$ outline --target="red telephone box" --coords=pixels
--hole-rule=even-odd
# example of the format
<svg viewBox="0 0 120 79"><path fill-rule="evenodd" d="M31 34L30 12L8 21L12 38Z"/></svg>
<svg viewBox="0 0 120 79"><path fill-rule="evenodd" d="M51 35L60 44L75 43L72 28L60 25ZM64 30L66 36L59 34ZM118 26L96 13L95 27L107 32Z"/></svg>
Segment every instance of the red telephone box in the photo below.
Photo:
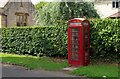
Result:
<svg viewBox="0 0 120 79"><path fill-rule="evenodd" d="M90 39L89 41L90 33L90 24L88 20L83 18L77 18L73 19L69 21L68 30L68 61L71 66L86 66L88 65L90 61L89 57Z"/></svg>

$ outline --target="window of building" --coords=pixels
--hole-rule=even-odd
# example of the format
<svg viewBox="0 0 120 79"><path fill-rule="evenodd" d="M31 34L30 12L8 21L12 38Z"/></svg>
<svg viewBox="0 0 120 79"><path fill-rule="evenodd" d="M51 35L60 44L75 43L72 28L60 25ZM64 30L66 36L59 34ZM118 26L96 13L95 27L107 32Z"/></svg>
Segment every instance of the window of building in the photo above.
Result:
<svg viewBox="0 0 120 79"><path fill-rule="evenodd" d="M28 15L22 14L17 14L17 21L16 25L19 26L28 26Z"/></svg>
<svg viewBox="0 0 120 79"><path fill-rule="evenodd" d="M113 1L112 3L112 7L115 8L119 8L120 6L120 0L119 2L117 1Z"/></svg>

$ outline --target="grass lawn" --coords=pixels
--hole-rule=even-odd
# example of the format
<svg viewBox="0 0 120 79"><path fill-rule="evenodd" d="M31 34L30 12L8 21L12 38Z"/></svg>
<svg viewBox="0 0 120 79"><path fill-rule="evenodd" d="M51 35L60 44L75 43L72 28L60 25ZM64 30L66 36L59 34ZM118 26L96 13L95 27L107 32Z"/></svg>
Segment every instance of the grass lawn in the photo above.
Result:
<svg viewBox="0 0 120 79"><path fill-rule="evenodd" d="M29 56L16 55L8 54L1 53L0 55L2 56L2 62L4 62L16 64L24 66L31 69L37 69L41 68L47 70L56 70L69 66L67 62L68 61L62 62L54 62L52 58L45 57L41 57Z"/></svg>
<svg viewBox="0 0 120 79"><path fill-rule="evenodd" d="M31 69L37 69L41 68L47 70L57 70L62 68L67 67L69 66L67 61L61 62L54 61L54 59L53 58L45 57L28 56L19 55L7 54L1 53L0 55L2 58L2 62L4 62L16 64L24 66ZM118 77L118 65L101 64L93 64L95 65L83 66L82 66L73 71L70 72L70 74L73 74L82 76L91 77L104 77L102 76L111 77Z"/></svg>
<svg viewBox="0 0 120 79"><path fill-rule="evenodd" d="M100 65L92 65L79 67L79 68L69 73L72 74L79 75L83 75L89 77L104 77L102 76L111 77L118 77L118 66L116 65L100 64L102 65L98 64Z"/></svg>

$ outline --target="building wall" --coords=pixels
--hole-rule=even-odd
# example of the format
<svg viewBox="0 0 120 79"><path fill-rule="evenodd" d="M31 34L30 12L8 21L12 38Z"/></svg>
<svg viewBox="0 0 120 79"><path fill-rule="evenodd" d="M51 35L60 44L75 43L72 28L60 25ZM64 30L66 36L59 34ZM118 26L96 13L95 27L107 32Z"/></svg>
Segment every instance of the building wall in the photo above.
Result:
<svg viewBox="0 0 120 79"><path fill-rule="evenodd" d="M4 15L0 15L0 29L2 27L6 27L6 18L5 20L6 16Z"/></svg>
<svg viewBox="0 0 120 79"><path fill-rule="evenodd" d="M97 12L100 16L101 18L105 18L117 12L118 12L118 8L112 8L112 2L102 2L100 3L94 3L94 6L97 11Z"/></svg>
<svg viewBox="0 0 120 79"><path fill-rule="evenodd" d="M11 27L16 26L16 23L17 21L15 13L21 10L19 10L20 8L21 2L11 2L7 4L4 8L4 12L7 16L7 27ZM33 4L31 3L33 2L23 2L23 10L25 10L20 12L25 12L29 13L28 20L29 27L30 26L34 26L34 23L35 25L33 18L34 20L34 15L36 15L32 13L36 10Z"/></svg>
<svg viewBox="0 0 120 79"><path fill-rule="evenodd" d="M7 16L3 15L1 17L1 27L6 27L6 17Z"/></svg>
<svg viewBox="0 0 120 79"><path fill-rule="evenodd" d="M0 29L1 27L1 14L0 16Z"/></svg>

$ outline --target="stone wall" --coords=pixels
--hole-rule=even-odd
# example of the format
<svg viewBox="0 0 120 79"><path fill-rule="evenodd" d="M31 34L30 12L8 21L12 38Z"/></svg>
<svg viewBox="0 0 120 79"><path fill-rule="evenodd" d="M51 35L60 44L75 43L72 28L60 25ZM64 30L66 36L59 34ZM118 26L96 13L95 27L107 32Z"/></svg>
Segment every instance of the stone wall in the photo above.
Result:
<svg viewBox="0 0 120 79"><path fill-rule="evenodd" d="M7 16L3 15L1 17L1 27L6 27L6 17Z"/></svg>
<svg viewBox="0 0 120 79"><path fill-rule="evenodd" d="M0 29L2 27L6 27L6 16L1 14L0 17Z"/></svg>

